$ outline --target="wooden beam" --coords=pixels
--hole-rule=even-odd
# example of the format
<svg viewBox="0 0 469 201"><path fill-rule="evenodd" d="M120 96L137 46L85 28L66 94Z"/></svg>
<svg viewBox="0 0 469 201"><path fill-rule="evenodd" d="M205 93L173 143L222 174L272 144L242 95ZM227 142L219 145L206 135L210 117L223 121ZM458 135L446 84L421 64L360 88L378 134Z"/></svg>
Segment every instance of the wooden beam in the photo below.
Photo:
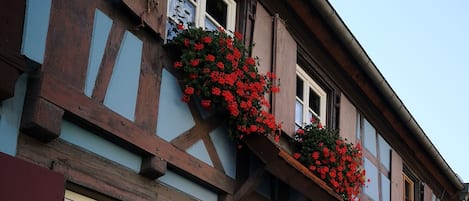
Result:
<svg viewBox="0 0 469 201"><path fill-rule="evenodd" d="M146 178L129 169L108 160L90 153L59 139L46 144L41 143L28 136L20 134L19 139L17 157L51 169L64 175L67 182L77 184L86 188L95 190L109 197L119 200L130 200L134 201L147 200L157 200L168 201L172 200L191 201L196 201L193 198L182 193L175 189L162 184L154 180Z"/></svg>
<svg viewBox="0 0 469 201"><path fill-rule="evenodd" d="M13 66L9 65L9 58L4 58L9 56L5 55L2 55L3 51L0 50L0 101L13 97L14 95L15 90L16 82L21 73L21 71Z"/></svg>
<svg viewBox="0 0 469 201"><path fill-rule="evenodd" d="M99 128L106 132L108 138L109 138L122 146L127 147L144 155L151 155L160 157L174 167L205 183L217 191L229 193L234 193L235 181L226 175L187 153L177 148L154 134L150 133L139 127L133 122L117 114L101 104L99 104L85 96L82 92L68 85L54 76L44 75L44 82L39 90L41 97L53 103L74 115Z"/></svg>
<svg viewBox="0 0 469 201"><path fill-rule="evenodd" d="M38 91L42 85L42 75L38 74L31 74L28 85L25 100L21 124L20 127L21 130L29 135L34 137L39 140L44 142L48 142L59 137L60 136L61 126L62 119L64 114L64 110L51 102L38 95Z"/></svg>
<svg viewBox="0 0 469 201"><path fill-rule="evenodd" d="M96 1L90 0L52 0L49 28L46 41L46 48L42 70L46 73L56 75L62 79L67 81L68 84L82 91L84 86L89 57L91 38L93 27L93 18L96 6Z"/></svg>
<svg viewBox="0 0 469 201"><path fill-rule="evenodd" d="M105 50L99 67L99 71L94 84L94 88L92 94L92 98L98 102L103 103L105 98L106 93L112 74L117 57L120 47L124 34L125 30L122 24L118 23L113 23L111 29L109 33L109 37L107 41Z"/></svg>
<svg viewBox="0 0 469 201"><path fill-rule="evenodd" d="M141 64L140 81L139 85L136 109L135 114L135 123L141 127L149 133L156 133L157 120L157 116L158 112L160 91L161 82L162 66L159 61L161 58L160 56L162 49L154 39L148 37L144 37L143 43L142 60Z"/></svg>
<svg viewBox="0 0 469 201"><path fill-rule="evenodd" d="M187 149L199 140L205 136L209 134L209 132L219 127L223 120L220 116L216 114L211 116L204 120L200 115L196 107L194 102L192 101L190 105L190 109L195 121L196 125L188 131L180 135L171 141L175 146L183 150Z"/></svg>
<svg viewBox="0 0 469 201"><path fill-rule="evenodd" d="M166 173L167 167L167 161L166 161L159 157L154 156L150 156L144 158L141 165L140 174L141 174L153 180L158 178L162 176Z"/></svg>
<svg viewBox="0 0 469 201"><path fill-rule="evenodd" d="M147 26L156 33L160 35L162 39L165 35L166 30L167 14L167 5L168 1L154 0L122 0L124 4L128 6L135 14L135 15L139 16L143 24L137 25L136 24L137 28L142 28Z"/></svg>
<svg viewBox="0 0 469 201"><path fill-rule="evenodd" d="M264 176L267 175L265 170L264 167L260 167L255 171L254 175L250 176L238 189L234 194L233 197L233 201L240 201L244 199L256 190L257 186L261 183Z"/></svg>
<svg viewBox="0 0 469 201"><path fill-rule="evenodd" d="M23 32L23 26L26 0L19 0L17 1L13 1L0 7L0 26L2 31L0 33L0 101L1 101L14 96L15 85L18 78L21 73L26 71L26 63L24 57L20 54Z"/></svg>

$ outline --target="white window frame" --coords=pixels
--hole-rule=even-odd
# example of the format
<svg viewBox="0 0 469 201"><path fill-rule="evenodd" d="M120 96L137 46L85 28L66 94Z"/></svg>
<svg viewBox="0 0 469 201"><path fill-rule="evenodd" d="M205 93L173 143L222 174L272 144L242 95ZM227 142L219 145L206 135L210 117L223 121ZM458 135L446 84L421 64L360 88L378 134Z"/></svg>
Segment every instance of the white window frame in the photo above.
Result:
<svg viewBox="0 0 469 201"><path fill-rule="evenodd" d="M309 112L310 111L309 107L309 88L311 88L320 98L319 111L321 115L316 114L314 111L311 111L316 117L318 117L322 125L325 125L326 116L327 94L301 67L297 64L296 67L296 75L302 79L303 81L303 101L301 100L295 95L297 101L301 102L303 105L303 124L308 123L309 123L308 111ZM304 125L299 125L302 126Z"/></svg>
<svg viewBox="0 0 469 201"><path fill-rule="evenodd" d="M198 1L190 0L185 0L187 1L194 5L195 9L195 26L200 27L205 27L205 19L207 18L217 26L220 27L222 26L211 16L206 12L206 6L207 0L196 0ZM225 29L230 31L234 31L235 29L236 13L236 4L235 0L222 0L227 6L227 14L226 19L227 17L226 27L222 27ZM176 0L169 0L168 4L168 20L177 21L173 17L169 15L171 12L169 11L172 1L178 1Z"/></svg>

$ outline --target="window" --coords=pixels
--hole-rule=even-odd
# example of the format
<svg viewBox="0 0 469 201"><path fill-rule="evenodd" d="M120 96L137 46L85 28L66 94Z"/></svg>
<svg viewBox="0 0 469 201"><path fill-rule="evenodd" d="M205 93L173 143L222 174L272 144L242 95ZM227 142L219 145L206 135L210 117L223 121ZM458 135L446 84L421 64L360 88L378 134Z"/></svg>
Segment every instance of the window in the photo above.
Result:
<svg viewBox="0 0 469 201"><path fill-rule="evenodd" d="M172 32L173 27L177 24L182 23L186 25L189 23L193 23L199 27L203 27L209 30L216 30L219 26L232 31L235 29L236 3L234 0L169 0L168 7L168 11L167 38L171 38L175 36Z"/></svg>
<svg viewBox="0 0 469 201"><path fill-rule="evenodd" d="M69 190L66 190L65 194L65 198L64 201L96 201L96 200L91 198L77 193Z"/></svg>
<svg viewBox="0 0 469 201"><path fill-rule="evenodd" d="M436 195L432 193L432 200L430 201L440 201L440 200Z"/></svg>
<svg viewBox="0 0 469 201"><path fill-rule="evenodd" d="M295 119L296 129L303 126L304 124L309 122L312 117L318 118L323 125L325 124L327 94L318 84L314 82L302 68L297 65L296 72L297 70L296 79L296 92L295 115Z"/></svg>
<svg viewBox="0 0 469 201"><path fill-rule="evenodd" d="M405 174L403 174L404 180L404 201L414 201L414 182Z"/></svg>
<svg viewBox="0 0 469 201"><path fill-rule="evenodd" d="M370 180L368 187L363 189L363 191L366 197L372 200L379 201L390 201L391 197L391 182L390 178L391 174L391 152L392 150L389 144L381 136L371 124L362 115L358 115L357 121L357 137L361 140L363 145L364 167L367 173L367 176Z"/></svg>

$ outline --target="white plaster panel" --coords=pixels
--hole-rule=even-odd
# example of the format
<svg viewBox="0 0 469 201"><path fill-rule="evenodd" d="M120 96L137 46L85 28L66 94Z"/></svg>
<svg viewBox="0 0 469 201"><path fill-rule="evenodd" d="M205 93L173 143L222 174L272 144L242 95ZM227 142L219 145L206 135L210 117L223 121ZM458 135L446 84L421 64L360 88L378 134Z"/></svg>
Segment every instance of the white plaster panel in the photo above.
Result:
<svg viewBox="0 0 469 201"><path fill-rule="evenodd" d="M181 176L173 172L168 170L165 174L165 175L157 179L159 181L183 192L200 200L207 201L216 201L218 200L218 196L215 192L211 191L204 187L198 184L193 182L188 179Z"/></svg>
<svg viewBox="0 0 469 201"><path fill-rule="evenodd" d="M45 47L46 43L46 39L48 30L51 6L51 0L27 0L26 4L23 35L23 40L21 53L26 56L32 60L42 64L44 59Z"/></svg>
<svg viewBox="0 0 469 201"><path fill-rule="evenodd" d="M211 160L207 150L202 140L197 141L197 142L187 149L187 153L188 153L195 157L211 166L213 166L213 164Z"/></svg>
<svg viewBox="0 0 469 201"><path fill-rule="evenodd" d="M87 73L85 85L84 92L87 96L91 97L95 84L96 79L102 59L108 38L110 30L112 26L113 21L107 16L102 12L96 8L95 12L93 28L90 51L88 68Z"/></svg>
<svg viewBox="0 0 469 201"><path fill-rule="evenodd" d="M14 156L16 155L17 145L18 136L23 107L26 90L27 82L27 74L22 74L18 79L16 83L15 89L15 93L13 97L0 102L0 108L1 112L0 117L0 152L2 152Z"/></svg>
<svg viewBox="0 0 469 201"><path fill-rule="evenodd" d="M131 169L136 172L139 172L140 170L142 159L139 155L133 153L111 142L104 139L99 136L88 131L72 123L67 121L63 121L61 127L61 131L60 138L70 143L101 156Z"/></svg>
<svg viewBox="0 0 469 201"><path fill-rule="evenodd" d="M137 97L142 51L143 44L141 40L128 31L125 31L119 52L118 53L116 61L104 101L104 104L116 112L128 119L133 121L135 117L135 109Z"/></svg>
<svg viewBox="0 0 469 201"><path fill-rule="evenodd" d="M218 155L224 168L225 174L233 178L236 178L236 148L235 144L231 138L229 137L225 126L221 126L211 132L210 133L210 137L212 140Z"/></svg>
<svg viewBox="0 0 469 201"><path fill-rule="evenodd" d="M182 93L181 89L178 84L177 79L172 75L167 70L163 69L160 93L159 100L159 105L157 123L157 135L161 137L167 141L170 141L175 138L179 135L193 127L195 124L194 120L187 104L187 103L181 101Z"/></svg>

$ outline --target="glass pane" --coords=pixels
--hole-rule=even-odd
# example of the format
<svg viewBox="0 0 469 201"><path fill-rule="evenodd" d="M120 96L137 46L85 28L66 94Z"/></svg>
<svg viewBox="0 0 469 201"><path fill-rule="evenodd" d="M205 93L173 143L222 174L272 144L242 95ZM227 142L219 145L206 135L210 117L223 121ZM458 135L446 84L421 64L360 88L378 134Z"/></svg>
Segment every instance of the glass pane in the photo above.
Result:
<svg viewBox="0 0 469 201"><path fill-rule="evenodd" d="M378 136L378 145L380 152L379 160L389 172L390 169L391 161L391 148L389 144L379 135Z"/></svg>
<svg viewBox="0 0 469 201"><path fill-rule="evenodd" d="M301 100L303 100L303 80L298 76L296 76L296 96Z"/></svg>
<svg viewBox="0 0 469 201"><path fill-rule="evenodd" d="M311 110L308 110L308 117L307 121L309 121L306 123L310 123L308 122L312 119L313 115L316 119L316 114L315 116Z"/></svg>
<svg viewBox="0 0 469 201"><path fill-rule="evenodd" d="M209 18L205 18L205 29L208 30L217 30L217 25L210 20Z"/></svg>
<svg viewBox="0 0 469 201"><path fill-rule="evenodd" d="M207 0L206 5L206 12L214 19L223 27L226 27L227 19L227 4L222 0Z"/></svg>
<svg viewBox="0 0 469 201"><path fill-rule="evenodd" d="M370 178L370 183L368 183L367 187L364 187L364 193L374 200L377 201L379 200L379 188L378 171L377 167L372 164L366 157L364 160L364 167L366 171L366 175L369 180Z"/></svg>
<svg viewBox="0 0 469 201"><path fill-rule="evenodd" d="M313 110L318 116L321 116L320 111L320 96L311 88L309 88L309 108Z"/></svg>
<svg viewBox="0 0 469 201"><path fill-rule="evenodd" d="M296 100L295 111L295 123L301 126L303 126L303 105L300 101Z"/></svg>
<svg viewBox="0 0 469 201"><path fill-rule="evenodd" d="M356 136L358 140L361 139L361 115L357 113L356 128Z"/></svg>
<svg viewBox="0 0 469 201"><path fill-rule="evenodd" d="M175 21L175 23L184 23L186 26L188 22L194 22L195 20L195 7L192 3L187 0L170 0L168 10L168 17L173 18L171 19Z"/></svg>
<svg viewBox="0 0 469 201"><path fill-rule="evenodd" d="M364 134L364 144L365 148L373 154L373 156L377 157L376 137L376 132L373 126L365 119L362 120L364 120L363 124Z"/></svg>
<svg viewBox="0 0 469 201"><path fill-rule="evenodd" d="M380 174L381 178L382 201L390 201L391 195L391 187L389 178L382 174Z"/></svg>

